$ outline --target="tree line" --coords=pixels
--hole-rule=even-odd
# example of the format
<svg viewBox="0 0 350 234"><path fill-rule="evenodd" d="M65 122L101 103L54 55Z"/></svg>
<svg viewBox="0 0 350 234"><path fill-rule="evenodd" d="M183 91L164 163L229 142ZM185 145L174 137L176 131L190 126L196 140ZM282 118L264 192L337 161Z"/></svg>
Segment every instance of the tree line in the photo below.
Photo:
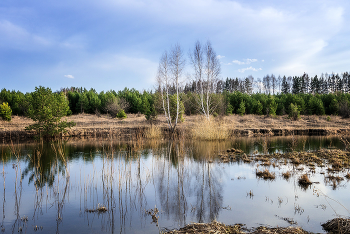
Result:
<svg viewBox="0 0 350 234"><path fill-rule="evenodd" d="M245 114L268 115L282 115L290 113L290 104L296 105L301 114L310 115L340 115L348 117L348 112L350 100L350 93L339 92L325 94L311 93L287 93L269 94L256 92L249 94L248 92L236 91L231 92L224 90L223 92L210 94L210 97L216 104L213 110L214 115ZM82 113L95 114L108 114L115 118L120 110L124 110L126 113L143 114L147 117L152 115L163 114L162 98L160 92L146 91L140 92L134 89L130 89L126 88L120 91L116 91L112 90L98 93L93 89L88 90L83 88L70 87L72 88L63 88L59 91L53 92L57 94L54 98L61 102L63 97L68 107L64 115L69 115ZM0 101L10 107L13 115L28 116L30 111L30 107L35 92L23 94L19 91L13 91L2 89L0 93ZM197 99L201 99L195 92L187 91L179 93L179 101L181 104L180 113L188 115L198 114L202 114L197 104ZM174 110L176 103L176 94L169 94L172 99L169 105Z"/></svg>

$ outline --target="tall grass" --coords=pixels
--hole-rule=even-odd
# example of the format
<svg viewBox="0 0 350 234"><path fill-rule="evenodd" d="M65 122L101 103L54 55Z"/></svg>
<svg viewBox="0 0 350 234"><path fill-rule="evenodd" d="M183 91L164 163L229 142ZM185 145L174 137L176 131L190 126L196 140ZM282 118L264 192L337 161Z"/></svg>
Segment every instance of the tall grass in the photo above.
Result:
<svg viewBox="0 0 350 234"><path fill-rule="evenodd" d="M146 129L145 132L145 137L149 139L161 139L162 137L162 132L160 127L158 126L152 125L151 127Z"/></svg>
<svg viewBox="0 0 350 234"><path fill-rule="evenodd" d="M223 120L219 121L217 121L213 118L208 119L204 117L201 117L199 121L195 123L191 131L192 135L193 138L203 140L209 140L207 141L216 140L224 140L229 138L228 124ZM232 128L232 126L229 127Z"/></svg>

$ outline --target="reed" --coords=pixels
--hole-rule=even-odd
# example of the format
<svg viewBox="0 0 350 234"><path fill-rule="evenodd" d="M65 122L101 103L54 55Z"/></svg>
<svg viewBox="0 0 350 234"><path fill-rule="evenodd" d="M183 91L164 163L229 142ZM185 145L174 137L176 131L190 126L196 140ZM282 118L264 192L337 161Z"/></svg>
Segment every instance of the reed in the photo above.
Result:
<svg viewBox="0 0 350 234"><path fill-rule="evenodd" d="M151 127L146 129L145 132L145 137L149 139L161 139L163 137L162 134L161 128L158 126L152 125Z"/></svg>
<svg viewBox="0 0 350 234"><path fill-rule="evenodd" d="M203 117L198 122L194 124L193 128L191 129L192 137L196 139L212 141L210 140L224 140L229 138L229 134L228 127L225 121L216 121L212 118L208 119Z"/></svg>

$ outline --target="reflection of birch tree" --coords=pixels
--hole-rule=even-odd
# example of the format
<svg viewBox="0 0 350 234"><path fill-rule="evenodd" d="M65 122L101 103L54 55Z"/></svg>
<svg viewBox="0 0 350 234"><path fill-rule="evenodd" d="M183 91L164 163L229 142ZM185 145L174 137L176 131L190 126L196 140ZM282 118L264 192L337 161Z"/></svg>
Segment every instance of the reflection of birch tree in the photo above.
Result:
<svg viewBox="0 0 350 234"><path fill-rule="evenodd" d="M179 221L181 226L185 224L190 212L194 212L195 216L196 222L210 222L216 218L222 206L223 199L222 194L223 189L220 183L221 173L220 168L213 169L211 164L205 162L195 163L188 158L178 154L179 150L174 143L169 143L169 146L164 150L163 160L159 159L157 167L153 171L158 171L159 175L155 175L157 187L159 192L159 197L162 209L168 217ZM178 162L174 167L171 158L174 151L177 154Z"/></svg>

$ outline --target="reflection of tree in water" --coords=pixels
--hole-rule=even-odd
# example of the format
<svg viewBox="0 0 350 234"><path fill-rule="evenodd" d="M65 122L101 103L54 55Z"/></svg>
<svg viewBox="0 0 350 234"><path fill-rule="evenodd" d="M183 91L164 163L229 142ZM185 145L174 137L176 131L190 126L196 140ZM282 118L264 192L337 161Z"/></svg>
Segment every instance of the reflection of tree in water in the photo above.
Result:
<svg viewBox="0 0 350 234"><path fill-rule="evenodd" d="M42 144L39 148L33 149L32 153L27 155L24 160L27 164L22 174L22 178L28 177L28 182L29 184L33 182L35 186L40 188L46 185L53 186L55 180L55 176L60 172L65 177L66 168L62 159L57 157L57 155L51 147L45 147L44 148Z"/></svg>
<svg viewBox="0 0 350 234"><path fill-rule="evenodd" d="M169 219L171 215L176 216L172 219L179 221L181 226L187 223L186 219L189 214L195 216L196 222L209 222L213 220L217 217L222 206L223 199L222 195L223 189L220 180L222 173L219 167L215 167L211 164L208 164L205 160L200 162L194 163L183 150L181 151L182 146L177 143L170 143L163 153L163 160L159 159L157 162L158 164L154 171L158 171L159 175L155 176L162 209ZM177 163L173 164L175 160Z"/></svg>

